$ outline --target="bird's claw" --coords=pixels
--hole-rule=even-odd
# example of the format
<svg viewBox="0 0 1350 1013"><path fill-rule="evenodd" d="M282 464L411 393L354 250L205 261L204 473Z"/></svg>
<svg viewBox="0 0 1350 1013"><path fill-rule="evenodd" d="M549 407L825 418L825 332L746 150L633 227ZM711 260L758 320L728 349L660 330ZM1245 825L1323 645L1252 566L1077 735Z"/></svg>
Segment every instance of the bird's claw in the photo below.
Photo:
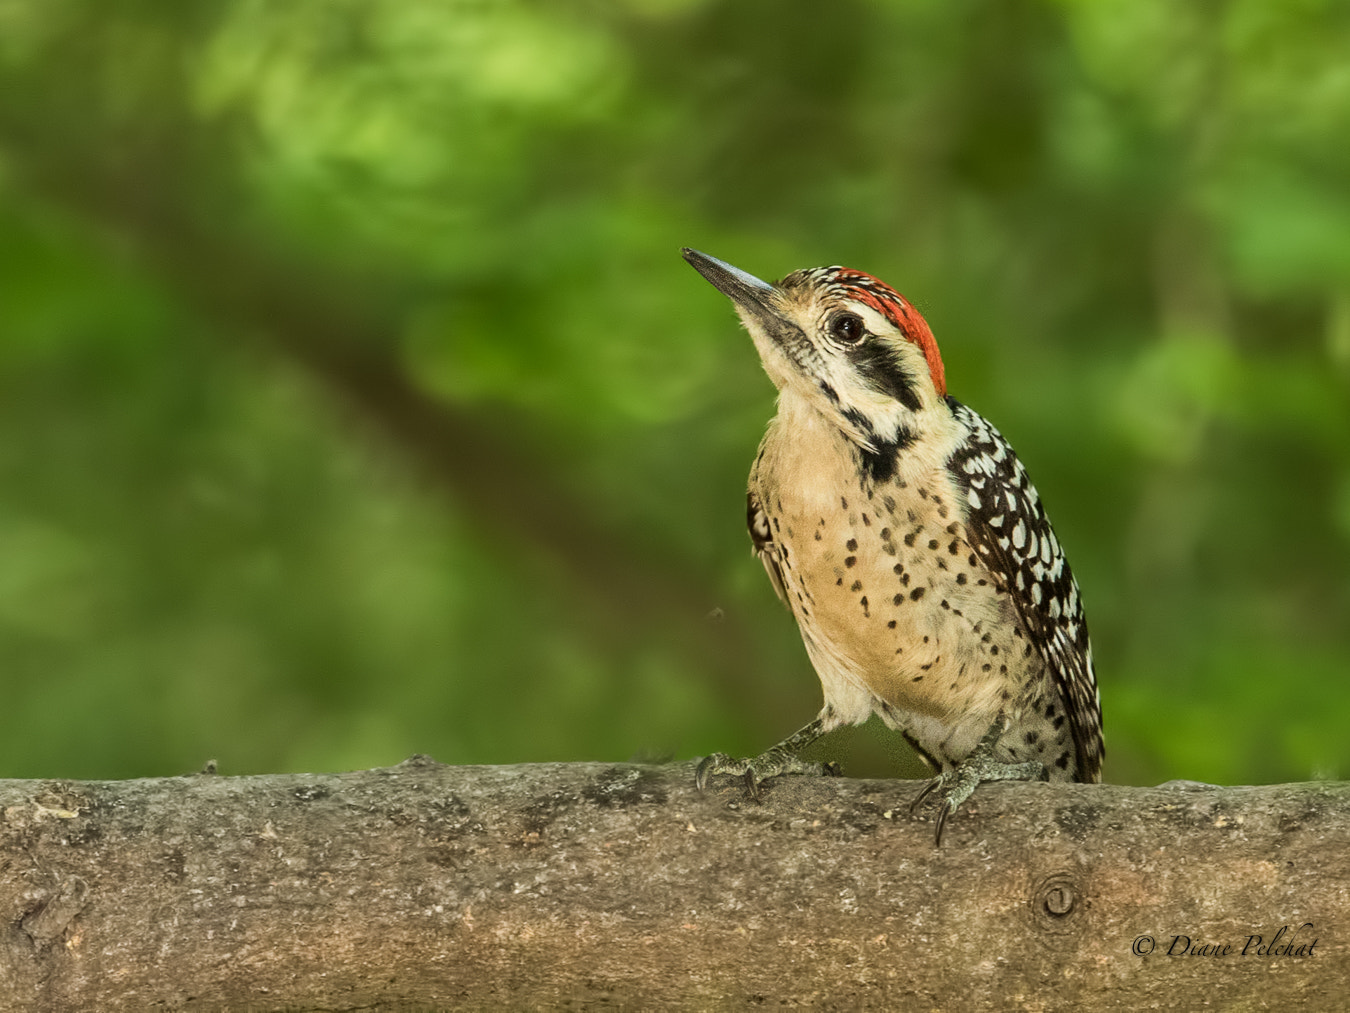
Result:
<svg viewBox="0 0 1350 1013"><path fill-rule="evenodd" d="M963 795L959 786L945 793L937 810L935 837L935 846L940 847L947 819L968 795L968 791ZM944 784L944 780L941 775L930 780L910 805L911 816L915 812L926 797Z"/></svg>
<svg viewBox="0 0 1350 1013"><path fill-rule="evenodd" d="M929 795L940 789L941 801L937 810L935 836L935 846L940 847L947 820L970 796L981 782L1000 780L1048 781L1048 773L1044 765L1037 761L1018 763L1006 763L977 752L955 767L945 771L929 781L910 804L910 813L914 813Z"/></svg>
<svg viewBox="0 0 1350 1013"><path fill-rule="evenodd" d="M803 760L793 754L770 751L753 758L734 758L724 753L713 753L701 760L696 770L695 783L698 791L703 792L712 776L720 773L744 778L746 794L753 799L758 799L760 786L766 780L783 774L795 774L811 776L840 776L841 772L838 763Z"/></svg>
<svg viewBox="0 0 1350 1013"><path fill-rule="evenodd" d="M737 770L735 766L736 762L726 753L713 753L703 758L696 769L695 781L696 787L699 792L705 791L709 777L716 773L745 773L744 768Z"/></svg>

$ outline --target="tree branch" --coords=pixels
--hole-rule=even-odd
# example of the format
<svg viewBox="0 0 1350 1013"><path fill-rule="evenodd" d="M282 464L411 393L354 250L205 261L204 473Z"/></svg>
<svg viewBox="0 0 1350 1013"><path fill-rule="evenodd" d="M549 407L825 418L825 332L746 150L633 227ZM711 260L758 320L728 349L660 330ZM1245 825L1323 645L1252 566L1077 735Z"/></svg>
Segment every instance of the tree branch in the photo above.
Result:
<svg viewBox="0 0 1350 1013"><path fill-rule="evenodd" d="M5 930L0 946L0 1009L134 1010L199 1004L272 1008L556 1008L565 1004L698 1009L763 1004L833 1008L1118 1009L1223 1007L1240 1001L1331 1008L1350 990L1347 932L1350 922L1350 785L1323 783L1241 788L998 784L984 786L953 820L941 851L932 847L932 823L907 813L915 783L786 777L770 784L757 805L730 782L699 796L690 766L553 764L450 768L416 756L398 767L337 775L209 776L114 782L0 781L0 902ZM1206 946L1228 948L1226 955L1167 955Z"/></svg>

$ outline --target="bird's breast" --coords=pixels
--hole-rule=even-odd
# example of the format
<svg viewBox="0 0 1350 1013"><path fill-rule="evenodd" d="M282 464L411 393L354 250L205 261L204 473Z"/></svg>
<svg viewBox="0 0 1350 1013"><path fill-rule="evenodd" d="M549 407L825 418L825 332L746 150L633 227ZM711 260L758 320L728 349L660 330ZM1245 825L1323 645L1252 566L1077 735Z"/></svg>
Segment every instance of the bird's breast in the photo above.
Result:
<svg viewBox="0 0 1350 1013"><path fill-rule="evenodd" d="M771 446L768 439L751 479L770 520L788 598L829 699L832 682L844 680L898 710L933 717L997 712L1007 678L1021 663L1013 606L977 558L965 537L959 494L944 469L901 469L889 483L873 484L857 470L819 462L814 468Z"/></svg>

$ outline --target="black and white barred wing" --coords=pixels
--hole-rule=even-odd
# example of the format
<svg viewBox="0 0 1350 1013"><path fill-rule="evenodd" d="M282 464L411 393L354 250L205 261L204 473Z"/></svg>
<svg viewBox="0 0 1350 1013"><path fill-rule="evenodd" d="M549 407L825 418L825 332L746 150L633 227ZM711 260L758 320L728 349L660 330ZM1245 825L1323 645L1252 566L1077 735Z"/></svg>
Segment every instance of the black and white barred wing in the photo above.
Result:
<svg viewBox="0 0 1350 1013"><path fill-rule="evenodd" d="M970 438L947 463L969 506L968 539L986 566L1009 592L1030 641L1048 664L1066 709L1077 754L1077 781L1098 781L1103 752L1101 711L1087 628L1078 587L1034 486L1010 445L994 427L974 411L949 398L955 414L969 428Z"/></svg>

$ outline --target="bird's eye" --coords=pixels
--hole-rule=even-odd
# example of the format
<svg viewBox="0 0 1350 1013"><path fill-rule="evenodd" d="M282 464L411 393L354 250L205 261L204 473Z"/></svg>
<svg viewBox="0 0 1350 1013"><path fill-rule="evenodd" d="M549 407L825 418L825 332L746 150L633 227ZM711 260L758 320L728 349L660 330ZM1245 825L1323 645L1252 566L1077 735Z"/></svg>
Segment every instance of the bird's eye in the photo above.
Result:
<svg viewBox="0 0 1350 1013"><path fill-rule="evenodd" d="M842 312L833 317L829 324L830 335L836 340L845 344L855 344L867 334L862 318L856 314L849 312Z"/></svg>

